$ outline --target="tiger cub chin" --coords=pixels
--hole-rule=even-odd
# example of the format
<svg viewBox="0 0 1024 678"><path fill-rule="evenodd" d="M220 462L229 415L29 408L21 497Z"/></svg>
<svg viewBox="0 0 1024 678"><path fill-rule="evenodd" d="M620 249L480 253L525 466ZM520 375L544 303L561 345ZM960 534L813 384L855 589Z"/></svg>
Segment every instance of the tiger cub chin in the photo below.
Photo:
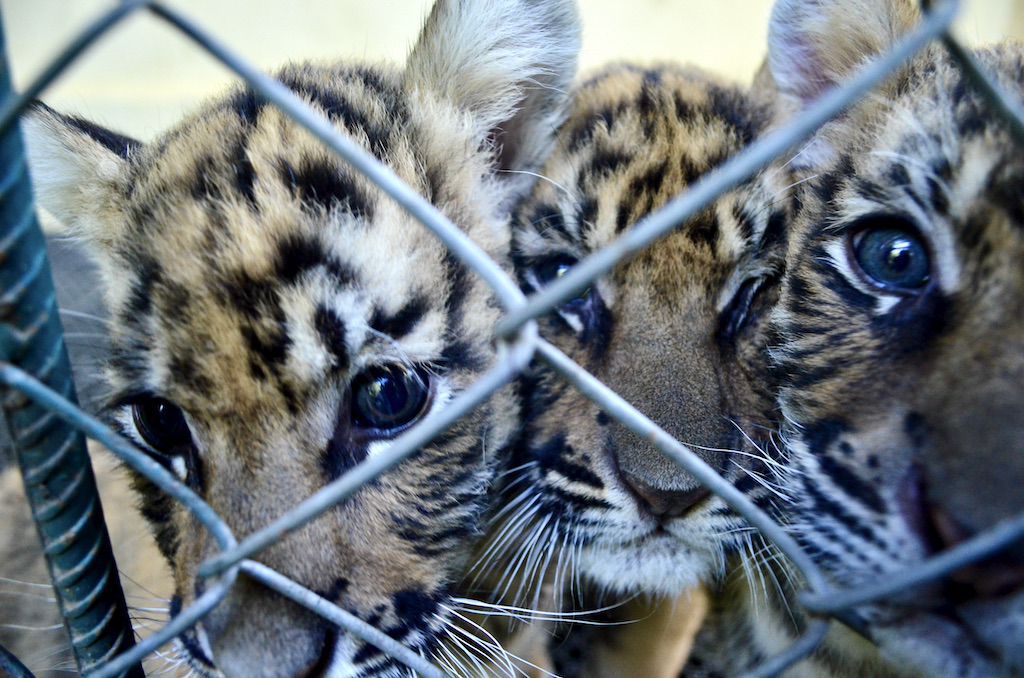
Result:
<svg viewBox="0 0 1024 678"><path fill-rule="evenodd" d="M498 361L492 329L500 310L488 286L410 215L283 113L242 84L210 102L153 142L142 143L38 104L23 121L38 200L85 242L100 265L111 315L110 418L116 428L159 461L204 499L240 538L267 524L451 401ZM275 77L338 130L382 162L463 230L494 259L508 267L510 204L527 189L562 115L579 44L577 15L571 0L438 0L403 69L350 63L287 65ZM403 463L254 557L442 665L456 616L452 595L473 543L496 466L516 427L520 404L508 386ZM407 676L396 660L242 574L225 599L180 639L181 650L199 676ZM195 568L218 551L210 536L184 508L137 476L141 509L175 575L174 615L201 595L207 586ZM456 676L473 671L448 664Z"/></svg>

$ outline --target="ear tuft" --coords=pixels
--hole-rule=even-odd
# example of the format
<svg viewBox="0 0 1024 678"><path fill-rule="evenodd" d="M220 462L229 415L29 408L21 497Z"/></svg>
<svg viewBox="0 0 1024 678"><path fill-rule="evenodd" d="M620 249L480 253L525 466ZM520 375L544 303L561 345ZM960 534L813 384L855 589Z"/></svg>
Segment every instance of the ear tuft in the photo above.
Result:
<svg viewBox="0 0 1024 678"><path fill-rule="evenodd" d="M847 78L860 66L883 53L920 19L916 6L905 0L777 0L773 7L769 28L769 64L772 76L780 93L802 107Z"/></svg>
<svg viewBox="0 0 1024 678"><path fill-rule="evenodd" d="M540 165L549 148L568 101L568 89L575 74L580 42L580 26L575 4L570 0L437 0L407 63L406 79L414 87L430 90L471 114L484 131L490 131L492 140L499 151L499 169L532 171Z"/></svg>
<svg viewBox="0 0 1024 678"><path fill-rule="evenodd" d="M109 241L109 229L114 227L113 219L118 201L117 187L123 181L131 156L142 146L138 142L79 118L60 114L41 103L35 103L21 119L21 128L25 140L31 178L38 203L66 226L94 241Z"/></svg>

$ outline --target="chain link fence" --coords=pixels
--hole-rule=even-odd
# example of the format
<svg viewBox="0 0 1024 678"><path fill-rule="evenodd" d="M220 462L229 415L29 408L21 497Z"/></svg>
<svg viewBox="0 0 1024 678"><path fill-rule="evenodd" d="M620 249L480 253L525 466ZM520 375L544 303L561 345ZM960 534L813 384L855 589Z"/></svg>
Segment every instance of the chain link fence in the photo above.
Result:
<svg viewBox="0 0 1024 678"><path fill-rule="evenodd" d="M618 241L584 259L561 278L527 300L505 273L437 210L278 83L230 51L210 33L167 5L145 0L127 0L94 20L22 94L12 92L6 60L0 64L0 379L4 411L79 668L88 677L141 676L140 661L201 618L225 596L241 571L403 662L423 677L443 678L445 674L411 650L332 603L249 558L271 543L343 501L362 486L401 462L518 375L533 360L541 360L623 424L647 440L725 500L786 555L807 584L798 599L814 619L801 639L757 670L759 676L776 675L819 645L833 618L842 619L852 606L879 600L936 579L987 556L1024 537L1023 515L875 586L843 591L829 586L820 570L784 530L689 450L538 335L533 320L574 297L600 277L812 134L816 129L866 93L925 45L940 41L1024 147L1024 114L998 90L948 31L960 8L956 0L925 4L925 19L889 52L793 120L752 145L626 232ZM239 541L204 501L157 463L76 406L42 235L35 219L17 124L19 114L78 56L124 18L142 10L170 24L249 83L266 100L279 107L372 181L439 237L451 252L485 279L508 312L497 328L503 358L496 368L442 410L401 435L384 453L371 457L264 528ZM198 569L207 582L203 595L150 637L134 644L85 449L83 434L101 443L187 507L208 530L222 551ZM0 648L0 669L17 678L32 676L16 657Z"/></svg>

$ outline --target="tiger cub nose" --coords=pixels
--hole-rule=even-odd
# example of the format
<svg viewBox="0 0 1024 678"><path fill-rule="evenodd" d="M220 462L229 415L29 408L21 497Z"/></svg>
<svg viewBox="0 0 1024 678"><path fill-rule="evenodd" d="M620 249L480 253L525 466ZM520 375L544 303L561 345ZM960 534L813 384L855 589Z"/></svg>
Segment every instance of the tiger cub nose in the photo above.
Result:
<svg viewBox="0 0 1024 678"><path fill-rule="evenodd" d="M639 501L641 508L655 518L664 519L681 517L710 495L710 490L698 484L691 488L685 489L667 489L655 487L639 477L623 469L620 474L626 485Z"/></svg>

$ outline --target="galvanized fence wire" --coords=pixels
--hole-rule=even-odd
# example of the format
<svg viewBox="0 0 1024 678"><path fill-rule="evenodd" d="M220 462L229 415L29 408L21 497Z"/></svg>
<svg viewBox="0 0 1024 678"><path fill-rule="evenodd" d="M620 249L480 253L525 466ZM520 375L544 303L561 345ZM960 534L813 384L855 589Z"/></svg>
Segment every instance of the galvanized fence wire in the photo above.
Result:
<svg viewBox="0 0 1024 678"><path fill-rule="evenodd" d="M80 53L130 13L143 8L170 24L245 80L258 94L281 109L379 187L440 238L457 257L485 280L508 313L498 326L500 360L495 368L442 409L404 433L385 451L365 461L265 527L238 542L217 514L184 484L133 445L16 366L0 363L0 382L40 404L102 444L188 508L209 531L222 551L199 566L200 576L211 578L202 597L173 618L165 627L115 659L86 674L91 678L119 676L161 645L194 624L226 595L241 570L430 678L446 675L421 656L348 612L250 558L267 545L342 502L362 486L398 464L523 371L533 359L539 359L606 411L691 473L751 523L786 556L807 583L798 599L813 617L805 634L783 653L764 664L750 676L773 676L814 650L823 638L833 617L859 628L852 606L880 600L928 582L992 554L1024 536L1024 515L994 528L876 586L841 591L828 585L822 572L778 523L761 511L690 450L538 335L535 320L571 299L619 263L657 240L704 206L746 180L813 134L816 129L860 98L931 41L939 39L1024 147L1024 116L1019 105L1003 94L948 31L960 7L956 0L926 4L925 20L892 49L785 125L762 138L625 233L617 241L585 258L548 287L527 299L505 272L445 217L382 164L340 133L284 86L252 66L187 17L157 1L125 0L96 20L24 92L0 109L0 136L8 130L31 100L43 91Z"/></svg>

